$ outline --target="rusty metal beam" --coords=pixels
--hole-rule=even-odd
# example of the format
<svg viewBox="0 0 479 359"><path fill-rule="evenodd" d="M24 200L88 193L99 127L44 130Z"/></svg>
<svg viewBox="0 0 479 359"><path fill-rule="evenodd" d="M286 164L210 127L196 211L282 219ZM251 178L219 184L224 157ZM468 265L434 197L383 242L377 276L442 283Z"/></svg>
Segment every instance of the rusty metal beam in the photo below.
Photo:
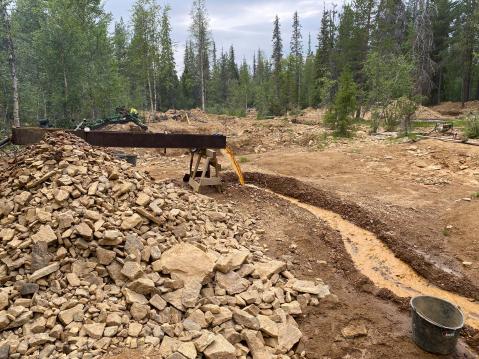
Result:
<svg viewBox="0 0 479 359"><path fill-rule="evenodd" d="M18 145L29 145L37 143L49 132L62 131L73 134L81 138L93 146L106 147L141 148L169 148L222 149L226 148L226 137L222 135L206 135L184 134L170 134L148 133L101 131L90 131L90 132L59 129L27 128L14 128L12 131L12 143Z"/></svg>

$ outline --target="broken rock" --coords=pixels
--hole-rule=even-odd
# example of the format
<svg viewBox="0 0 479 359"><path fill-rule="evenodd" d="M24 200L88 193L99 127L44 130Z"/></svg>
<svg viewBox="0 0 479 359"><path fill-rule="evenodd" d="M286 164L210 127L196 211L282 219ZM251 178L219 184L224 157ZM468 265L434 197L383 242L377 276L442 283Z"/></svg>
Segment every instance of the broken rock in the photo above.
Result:
<svg viewBox="0 0 479 359"><path fill-rule="evenodd" d="M235 351L235 347L230 343L221 334L217 334L214 338L213 342L203 352L207 359L236 359Z"/></svg>
<svg viewBox="0 0 479 359"><path fill-rule="evenodd" d="M197 247L187 243L182 243L175 245L165 252L164 252L159 260L153 263L153 270L157 271L164 270L171 274L174 274L186 283L193 280L203 283L211 274L213 272L214 264L213 260L204 252L197 248Z"/></svg>
<svg viewBox="0 0 479 359"><path fill-rule="evenodd" d="M33 242L44 242L48 244L52 243L56 241L57 241L57 237L55 233L52 228L48 225L41 225L39 229L36 234L32 235L32 238Z"/></svg>

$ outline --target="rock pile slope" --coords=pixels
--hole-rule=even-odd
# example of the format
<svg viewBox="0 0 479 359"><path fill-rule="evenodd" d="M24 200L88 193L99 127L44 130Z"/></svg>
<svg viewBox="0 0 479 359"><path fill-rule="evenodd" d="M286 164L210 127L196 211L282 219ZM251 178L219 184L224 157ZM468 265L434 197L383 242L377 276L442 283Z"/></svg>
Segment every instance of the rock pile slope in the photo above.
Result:
<svg viewBox="0 0 479 359"><path fill-rule="evenodd" d="M175 359L192 359L203 356L210 359L249 358L257 359L299 357L297 344L302 336L294 317L301 315L306 305L317 305L320 299L329 294L329 287L319 280L315 282L296 279L288 269L289 264L265 257L254 221L234 211L233 205L223 205L170 183L156 183L130 166L70 135L58 133L46 137L43 142L25 149L10 161L8 170L0 175L0 339L0 358L67 358L96 358L120 348L157 347L161 357Z"/></svg>

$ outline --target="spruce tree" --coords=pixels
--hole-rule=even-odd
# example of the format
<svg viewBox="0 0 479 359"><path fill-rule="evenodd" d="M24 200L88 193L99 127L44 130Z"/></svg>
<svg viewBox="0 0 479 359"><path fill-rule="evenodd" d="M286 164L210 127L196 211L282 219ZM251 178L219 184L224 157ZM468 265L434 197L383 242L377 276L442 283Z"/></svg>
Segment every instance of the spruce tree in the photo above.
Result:
<svg viewBox="0 0 479 359"><path fill-rule="evenodd" d="M199 81L201 104L202 109L206 110L206 87L209 76L209 52L211 41L208 26L209 28L209 23L205 0L195 0L191 11L192 23L190 30L193 42L196 61L197 61L197 65Z"/></svg>
<svg viewBox="0 0 479 359"><path fill-rule="evenodd" d="M335 98L333 106L329 110L326 116L325 122L333 129L334 129L336 134L342 136L349 136L353 122L353 115L356 109L356 86L354 82L351 70L347 68L342 72L339 82L339 88Z"/></svg>
<svg viewBox="0 0 479 359"><path fill-rule="evenodd" d="M177 97L178 79L176 71L176 67L173 50L173 45L171 37L171 28L169 16L170 8L171 7L167 6L163 9L161 20L161 27L159 36L160 46L161 48L159 58L159 89L160 107L165 110L176 107L177 103Z"/></svg>
<svg viewBox="0 0 479 359"><path fill-rule="evenodd" d="M408 29L406 7L403 0L380 0L376 16L376 27L374 32L373 45L375 50L383 54L397 54L402 53L407 39L407 27Z"/></svg>
<svg viewBox="0 0 479 359"><path fill-rule="evenodd" d="M332 11L323 11L320 31L318 35L318 47L315 55L314 68L314 95L313 97L315 106L319 106L322 104L329 103L331 96L332 74L334 70L332 66L334 45L334 31L335 29Z"/></svg>
<svg viewBox="0 0 479 359"><path fill-rule="evenodd" d="M281 80L282 67L283 55L283 42L281 38L281 31L278 14L276 16L273 25L273 53L271 57L273 61L273 76L275 95L274 99L271 104L271 111L275 114L282 114L284 111L284 104L281 103L282 98L281 87L282 87Z"/></svg>
<svg viewBox="0 0 479 359"><path fill-rule="evenodd" d="M433 46L431 57L437 66L436 71L433 78L434 84L430 100L432 104L437 104L441 102L444 97L446 72L448 62L450 43L450 35L452 31L452 23L454 18L453 3L449 0L433 0L431 3L435 10L432 16Z"/></svg>
<svg viewBox="0 0 479 359"><path fill-rule="evenodd" d="M193 49L193 45L191 41L186 43L185 47L184 58L184 67L183 72L181 78L181 83L182 105L185 108L191 108L199 104L199 89L197 85L198 84L196 76L197 72L196 66L197 64L194 53Z"/></svg>
<svg viewBox="0 0 479 359"><path fill-rule="evenodd" d="M123 18L120 18L120 21L115 23L114 31L112 39L114 55L118 68L119 73L126 79L128 71L128 55L129 37L129 33Z"/></svg>
<svg viewBox="0 0 479 359"><path fill-rule="evenodd" d="M301 26L299 20L298 12L294 12L293 21L292 34L290 46L290 65L293 79L292 84L293 85L290 91L291 95L290 102L294 104L298 108L300 107L301 91L301 80L302 82L301 73L303 65L303 46L302 41Z"/></svg>
<svg viewBox="0 0 479 359"><path fill-rule="evenodd" d="M231 44L229 51L228 60L228 76L229 80L234 82L239 80L239 73L235 58L235 53L234 48Z"/></svg>

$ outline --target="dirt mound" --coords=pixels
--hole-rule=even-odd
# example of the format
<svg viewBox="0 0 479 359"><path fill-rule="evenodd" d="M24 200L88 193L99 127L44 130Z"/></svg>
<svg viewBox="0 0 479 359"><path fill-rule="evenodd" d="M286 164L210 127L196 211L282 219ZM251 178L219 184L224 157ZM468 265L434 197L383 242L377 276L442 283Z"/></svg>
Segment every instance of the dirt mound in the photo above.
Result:
<svg viewBox="0 0 479 359"><path fill-rule="evenodd" d="M423 106L419 106L415 113L415 119L420 120L441 120L445 119L445 115L441 113L434 110L434 109Z"/></svg>
<svg viewBox="0 0 479 359"><path fill-rule="evenodd" d="M444 102L438 105L431 107L431 109L443 115L457 117L479 112L479 101L470 101L465 103L465 106L463 107L461 102Z"/></svg>
<svg viewBox="0 0 479 359"><path fill-rule="evenodd" d="M301 315L306 305L318 305L321 298L329 295L329 287L320 280L312 281L298 280L288 271L289 263L274 261L264 256L260 240L261 232L255 228L255 221L236 213L230 204L222 204L167 183L156 183L124 163L70 135L56 133L37 145L25 149L9 162L9 168L1 175L0 222L0 279L3 285L0 295L0 350L7 355L35 358L53 356L79 357L86 353L96 358L113 349L145 346L156 347L162 357L195 359L199 353L211 359L251 355L264 358L296 356L302 334L293 316Z"/></svg>

